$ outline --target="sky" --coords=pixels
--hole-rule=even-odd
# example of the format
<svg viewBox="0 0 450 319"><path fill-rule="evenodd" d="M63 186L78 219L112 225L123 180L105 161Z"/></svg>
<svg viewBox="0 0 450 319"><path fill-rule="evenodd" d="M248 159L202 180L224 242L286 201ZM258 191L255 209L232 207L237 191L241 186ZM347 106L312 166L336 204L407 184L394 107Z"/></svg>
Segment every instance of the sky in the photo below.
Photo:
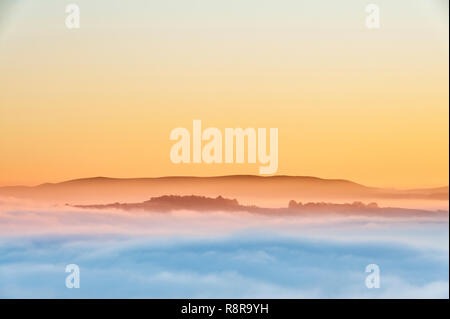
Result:
<svg viewBox="0 0 450 319"><path fill-rule="evenodd" d="M325 178L342 178L373 186L410 188L448 185L449 144L448 45L448 2L423 0L375 1L380 7L381 29L370 30L365 27L365 1L353 0L342 3L335 1L255 1L180 1L105 1L72 0L81 7L81 29L69 30L64 26L66 1L1 1L0 12L0 185L31 185L91 176L142 177L177 175L197 175L258 174L258 164L173 164L170 160L170 133L173 128L185 127L192 131L192 121L199 118L205 127L248 127L279 128L279 147L278 174L315 176Z"/></svg>

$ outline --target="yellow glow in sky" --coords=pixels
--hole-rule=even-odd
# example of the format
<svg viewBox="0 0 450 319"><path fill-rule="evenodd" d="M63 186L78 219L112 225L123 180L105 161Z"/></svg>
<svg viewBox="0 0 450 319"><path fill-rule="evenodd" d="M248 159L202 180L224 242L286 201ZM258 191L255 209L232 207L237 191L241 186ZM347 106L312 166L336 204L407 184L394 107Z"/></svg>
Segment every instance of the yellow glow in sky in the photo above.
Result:
<svg viewBox="0 0 450 319"><path fill-rule="evenodd" d="M365 29L365 1L269 1L77 1L81 10L81 29L70 30L65 27L65 4L60 1L37 2L23 0L8 8L7 19L0 26L0 185L35 184L90 176L141 177L176 175L197 175L258 174L258 164L173 164L170 160L170 131L176 127L192 128L193 119L200 119L205 127L279 128L278 174L342 178L373 186L413 188L448 185L449 170L448 9L443 1L378 1L381 9L381 28L376 30Z"/></svg>

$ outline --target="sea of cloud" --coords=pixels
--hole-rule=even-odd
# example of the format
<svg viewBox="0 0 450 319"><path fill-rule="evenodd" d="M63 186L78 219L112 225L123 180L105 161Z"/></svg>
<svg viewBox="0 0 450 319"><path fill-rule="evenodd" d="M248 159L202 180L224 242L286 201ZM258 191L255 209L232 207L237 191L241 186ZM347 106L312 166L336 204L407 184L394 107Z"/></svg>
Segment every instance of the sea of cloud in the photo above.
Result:
<svg viewBox="0 0 450 319"><path fill-rule="evenodd" d="M372 218L352 216L306 217L267 217L244 213L178 211L174 213L158 213L82 210L69 207L40 207L7 201L0 204L0 297L7 298L255 298L449 298L449 244L448 221L423 218ZM365 269L368 264L376 264L380 267L381 285L380 289L368 289L365 284L366 274ZM69 264L77 264L80 268L80 288L68 289L65 285L66 274L65 267Z"/></svg>

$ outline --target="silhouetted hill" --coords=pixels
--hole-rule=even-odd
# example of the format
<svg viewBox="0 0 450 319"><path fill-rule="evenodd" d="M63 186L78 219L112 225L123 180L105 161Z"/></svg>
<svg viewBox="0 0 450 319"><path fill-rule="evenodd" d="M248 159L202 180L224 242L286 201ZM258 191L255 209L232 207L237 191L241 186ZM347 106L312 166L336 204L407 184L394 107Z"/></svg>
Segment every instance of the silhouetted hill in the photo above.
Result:
<svg viewBox="0 0 450 319"><path fill-rule="evenodd" d="M412 190L400 190L369 187L345 180L335 179L326 179L304 176L272 176L268 177L247 175L235 175L233 176L205 177L174 177L121 179L117 178L98 177L72 180L59 183L48 183L30 187L25 186L5 187L0 187L0 196L5 196L57 203L88 203L92 202L105 203L117 200L125 202L143 201L150 196L162 196L167 194L182 195L188 195L192 194L201 196L216 197L220 195L230 198L236 198L243 202L261 205L278 206L295 197L303 201L345 201L352 200L379 201L383 199L448 200L448 187Z"/></svg>
<svg viewBox="0 0 450 319"><path fill-rule="evenodd" d="M305 204L291 200L287 207L277 208L269 208L254 206L248 206L242 205L235 199L227 199L220 196L216 198L211 198L203 196L184 196L166 195L159 197L153 197L149 200L138 203L120 203L85 205L74 205L73 207L88 209L118 209L128 211L136 211L164 213L179 210L187 210L201 212L212 212L216 211L237 212L244 212L260 214L270 216L285 215L320 216L332 214L347 215L372 216L395 217L433 217L448 218L448 211L433 211L388 207L380 207L375 203L366 204L359 202L340 204L320 202L315 203L309 202Z"/></svg>

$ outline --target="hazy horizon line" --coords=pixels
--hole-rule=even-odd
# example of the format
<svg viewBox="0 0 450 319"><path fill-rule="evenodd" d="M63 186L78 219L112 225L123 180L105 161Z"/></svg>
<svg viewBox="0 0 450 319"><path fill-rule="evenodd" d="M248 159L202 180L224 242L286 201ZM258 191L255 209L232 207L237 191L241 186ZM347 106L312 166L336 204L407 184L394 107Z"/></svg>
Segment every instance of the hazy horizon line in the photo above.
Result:
<svg viewBox="0 0 450 319"><path fill-rule="evenodd" d="M13 185L9 184L4 184L0 185L0 188L11 187L27 187L31 188L51 184L53 185L71 182L86 180L100 179L119 180L153 179L176 178L220 178L235 177L278 178L282 177L295 178L307 178L326 181L345 182L350 183L369 188L374 188L396 190L401 190L405 191L410 190L431 189L448 188L450 184L435 186L420 186L404 188L403 187L383 186L374 186L361 183L349 179L341 178L327 178L308 175L295 175L281 174L269 175L247 174L232 174L228 175L210 175L206 176L184 175L171 175L144 177L122 177L100 176L95 176L75 178L66 179L54 182L43 182L36 184L17 184Z"/></svg>

